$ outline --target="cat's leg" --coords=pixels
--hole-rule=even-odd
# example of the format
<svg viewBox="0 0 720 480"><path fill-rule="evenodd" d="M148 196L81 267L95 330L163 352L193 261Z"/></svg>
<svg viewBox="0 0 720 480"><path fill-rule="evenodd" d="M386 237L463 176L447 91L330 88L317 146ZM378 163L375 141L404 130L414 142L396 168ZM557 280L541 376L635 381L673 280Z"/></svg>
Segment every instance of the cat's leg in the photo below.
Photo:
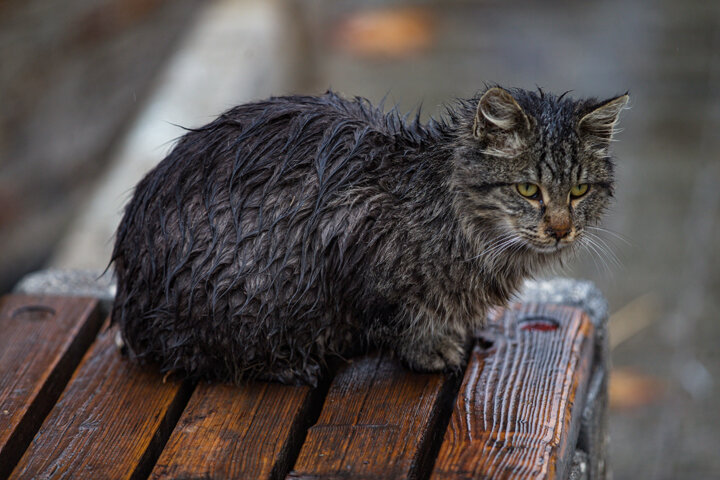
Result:
<svg viewBox="0 0 720 480"><path fill-rule="evenodd" d="M276 369L271 372L263 372L257 377L261 380L278 382L291 385L309 385L316 388L324 370L318 361L312 359L300 365L287 366Z"/></svg>
<svg viewBox="0 0 720 480"><path fill-rule="evenodd" d="M396 336L392 341L392 347L401 360L409 367L414 370L423 372L460 371L465 363L469 343L468 326L462 323L431 318L421 313L407 312L406 320L399 323L403 327L396 332Z"/></svg>

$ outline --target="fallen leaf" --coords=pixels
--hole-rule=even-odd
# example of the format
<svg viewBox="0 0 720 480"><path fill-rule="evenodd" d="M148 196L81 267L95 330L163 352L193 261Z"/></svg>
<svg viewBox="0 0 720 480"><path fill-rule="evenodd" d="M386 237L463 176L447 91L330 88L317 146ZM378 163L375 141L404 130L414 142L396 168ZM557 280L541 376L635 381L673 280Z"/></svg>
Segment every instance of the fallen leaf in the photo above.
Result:
<svg viewBox="0 0 720 480"><path fill-rule="evenodd" d="M433 43L435 32L435 22L429 9L418 7L401 7L397 8L374 9L357 12L339 22L333 30L333 43L340 48L358 56L392 58L402 57L424 51Z"/></svg>
<svg viewBox="0 0 720 480"><path fill-rule="evenodd" d="M630 368L620 368L612 370L610 377L609 388L609 398L610 408L618 410L639 408L660 401L665 393L666 387L665 383L659 378L640 373Z"/></svg>

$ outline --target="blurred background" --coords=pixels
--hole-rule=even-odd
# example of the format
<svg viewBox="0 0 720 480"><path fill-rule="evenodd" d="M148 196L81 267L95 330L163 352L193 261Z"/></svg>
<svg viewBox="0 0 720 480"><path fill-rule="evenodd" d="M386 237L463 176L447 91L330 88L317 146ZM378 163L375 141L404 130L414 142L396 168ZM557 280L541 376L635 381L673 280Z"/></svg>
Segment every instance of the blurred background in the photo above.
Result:
<svg viewBox="0 0 720 480"><path fill-rule="evenodd" d="M702 0L670 1L464 1L196 0L5 0L0 6L0 292L8 292L23 274L42 268L105 268L115 226L137 180L166 154L182 131L177 125L200 126L234 104L284 93L320 93L330 87L348 96L361 95L376 103L383 97L407 112L422 105L424 117L443 115L443 102L474 95L484 82L584 96L608 97L630 90L631 109L623 113L615 150L619 167L617 200L606 222L603 252L586 252L564 274L593 280L609 298L614 369L611 384L611 463L616 479L720 478L720 224L720 3Z"/></svg>

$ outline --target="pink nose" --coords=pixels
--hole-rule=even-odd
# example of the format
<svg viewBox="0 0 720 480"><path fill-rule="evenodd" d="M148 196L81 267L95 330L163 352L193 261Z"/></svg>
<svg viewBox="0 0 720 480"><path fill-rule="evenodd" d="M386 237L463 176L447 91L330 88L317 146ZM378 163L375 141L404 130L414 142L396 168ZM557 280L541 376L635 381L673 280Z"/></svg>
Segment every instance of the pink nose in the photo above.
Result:
<svg viewBox="0 0 720 480"><path fill-rule="evenodd" d="M546 231L548 235L553 237L557 240L563 239L568 235L571 230L571 226L569 222L563 222L561 223L551 223Z"/></svg>

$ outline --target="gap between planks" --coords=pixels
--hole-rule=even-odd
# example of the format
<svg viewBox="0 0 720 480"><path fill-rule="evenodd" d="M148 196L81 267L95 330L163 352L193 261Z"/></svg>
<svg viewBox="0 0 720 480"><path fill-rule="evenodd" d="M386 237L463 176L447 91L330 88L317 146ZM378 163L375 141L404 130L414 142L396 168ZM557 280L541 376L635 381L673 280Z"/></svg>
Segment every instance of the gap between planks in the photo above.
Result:
<svg viewBox="0 0 720 480"><path fill-rule="evenodd" d="M0 330L4 333L0 339L0 478L6 478L17 463L65 386L83 355L94 339L102 323L97 300L88 298L75 298L46 296L8 295L0 299Z"/></svg>
<svg viewBox="0 0 720 480"><path fill-rule="evenodd" d="M283 478L293 465L303 443L307 429L317 419L327 388L327 381L316 388L264 382L249 382L241 386L203 383L198 385L151 474L151 479L194 478L213 479L236 478Z"/></svg>
<svg viewBox="0 0 720 480"><path fill-rule="evenodd" d="M287 479L343 478L348 479L370 479L423 478L427 476L449 418L453 400L460 382L460 376L412 373L389 355L376 352L367 356L355 359L340 370L332 382L317 422L309 430L297 461Z"/></svg>
<svg viewBox="0 0 720 480"><path fill-rule="evenodd" d="M158 374L150 373L128 362L115 352L111 333L104 331L85 358L13 475L19 477L63 472L83 479L83 472L92 472L91 479L106 472L110 478L170 478L180 476L201 476L208 479L250 475L256 478L281 478L295 465L288 478L315 478L326 475L348 478L425 478L439 450L434 476L445 479L447 454L457 448L459 412L466 416L467 439L477 451L476 440L485 438L482 456L473 468L505 472L508 479L517 471L540 472L546 479L564 468L562 462L577 436L580 403L586 385L580 372L589 367L592 339L591 323L577 311L566 307L517 306L501 318L495 345L488 352L478 346L474 350L451 421L450 414L460 381L441 375L410 374L394 360L378 353L357 359L343 367L326 390L268 384L251 384L240 387L199 385L194 392L192 385L175 382L163 384ZM531 448L511 443L530 438L509 428L512 423L524 423L516 418L521 401L516 398L529 373L518 374L503 389L511 394L507 405L495 397L488 411L488 385L499 380L497 368L486 369L493 352L504 351L503 365L515 364L529 352L510 348L523 336L528 338L518 343L525 349L529 337L510 322L519 312L525 315L541 313L560 320L560 333L572 330L572 342L554 340L563 352L573 352L564 377L543 387L563 387L554 391L565 403L542 412L548 419L547 428L555 428L548 444L553 454L544 457L539 469L510 463L498 470L505 457L512 457L513 449ZM199 470L178 469L198 431L217 435L205 441L211 448L197 454ZM473 401L472 384L483 385L485 397L481 414L484 429L476 429L474 417L466 415ZM506 429L505 434L492 427L488 433L484 423L490 419ZM150 421L133 423L127 432L128 417L148 416ZM159 405L140 400L159 395L164 398ZM123 399L124 410L113 412L111 403ZM536 343L542 344L548 332L534 332ZM112 474L102 469L111 455ZM286 414L278 415L278 405L289 407ZM278 438L282 439L277 446L268 443ZM119 452L116 439L126 448ZM88 411L94 419L81 418ZM211 426L219 424L224 427L217 431ZM455 473L464 471L455 464ZM227 408L217 407L228 401ZM527 403L521 413L528 413Z"/></svg>
<svg viewBox="0 0 720 480"><path fill-rule="evenodd" d="M9 478L44 478L48 477L85 478L146 478L190 396L192 387L186 383L171 381L164 383L160 374L129 362L118 353L113 339L114 329L105 328L85 356L65 389Z"/></svg>

